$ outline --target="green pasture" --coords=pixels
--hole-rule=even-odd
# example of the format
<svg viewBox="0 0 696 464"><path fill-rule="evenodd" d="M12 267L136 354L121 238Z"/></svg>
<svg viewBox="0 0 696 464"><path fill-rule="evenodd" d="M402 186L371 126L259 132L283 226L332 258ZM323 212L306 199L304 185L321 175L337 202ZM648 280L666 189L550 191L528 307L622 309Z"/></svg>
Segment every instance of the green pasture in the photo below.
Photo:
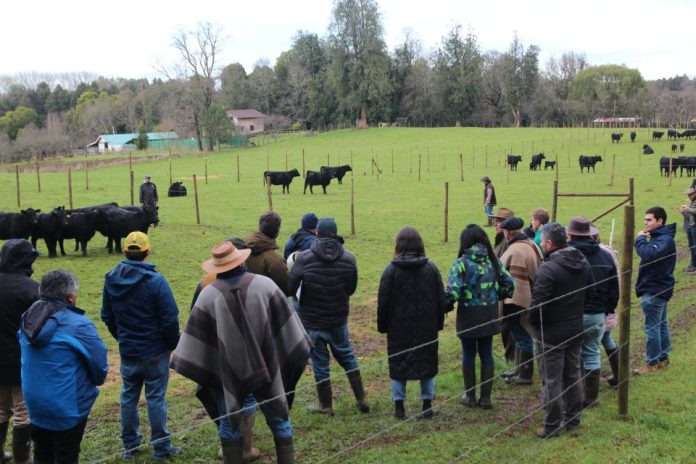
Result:
<svg viewBox="0 0 696 464"><path fill-rule="evenodd" d="M576 436L541 443L531 435L541 420L538 376L533 387L511 388L497 380L492 413L466 409L458 404L462 381L459 366L459 346L451 316L440 338L437 414L432 421L393 421L384 338L375 331L376 296L380 275L393 254L393 237L402 226L413 225L423 234L427 253L445 275L457 252L459 231L469 223L484 224L481 177L488 174L496 187L499 206L511 207L527 224L531 211L539 207L551 208L555 171L528 171L532 153L544 152L548 160L558 160L559 192L628 192L628 178L635 179L636 231L641 227L644 209L659 204L667 209L671 222L682 222L676 208L687 200L683 192L692 179L677 177L671 180L659 176L658 157L670 154L671 141L651 142L651 129L639 129L636 143L630 143L628 128L620 144L610 143L611 129L503 129L449 128L433 129L377 128L273 139L255 147L207 154L172 152L172 180L183 180L189 195L182 198L166 198L170 161L166 151L159 160L146 160L141 153L132 157L136 191L145 174L151 175L159 190L161 226L150 230L153 251L151 259L171 284L185 324L193 290L202 274L199 263L208 258L212 245L231 235L244 237L257 226L258 216L268 209L267 189L263 186L262 171L293 169L311 168L349 163L354 167L339 186L334 179L325 195L316 187L313 195L302 195L303 178L295 178L289 196L273 186L272 207L283 217L279 246L298 228L301 216L308 211L335 217L347 247L357 258L360 278L349 323L374 412L364 417L355 410L348 385L339 368L335 373L336 418L326 418L306 411L315 398L310 372L301 381L292 414L298 462L448 462L461 456L463 462L641 462L658 457L661 462L687 462L696 460L693 442L693 398L696 375L680 367L691 364L696 343L689 339L693 308L692 283L680 270L686 265L686 237L680 230L676 242L681 251L677 275L677 290L670 309L675 329L673 367L648 378L632 381L629 420L616 419L616 393L602 387L602 404L585 415L583 430ZM112 372L94 408L83 445L83 461L116 461L120 446L118 424L119 379L117 345L99 319L103 277L121 258L105 251L105 239L98 235L90 243L86 259L66 244L67 256L48 260L45 245L40 241L35 278L58 266L76 273L80 281L78 304L92 317L111 352ZM169 389L170 427L177 443L185 449L181 462L212 462L218 446L214 428L193 396L194 384L174 375ZM88 169L88 191L83 158L70 159L74 208L112 201L130 205L130 180L128 154L120 154L123 164ZM69 204L68 175L62 162L46 161L40 168L41 193L33 165L20 165L20 206L47 209ZM564 224L574 215L595 216L618 202L620 197L560 198L557 219ZM597 221L603 240L620 249L623 223L623 207ZM0 211L18 211L14 165L0 175ZM634 303L632 338L633 362L638 365L643 344L640 308ZM260 416L256 426L257 442L267 463L274 457L271 435ZM578 155L603 155L595 173L580 174ZM504 161L506 153L524 155L517 172L507 172ZM444 243L445 183L449 185L449 241ZM418 412L417 385L410 386L407 414ZM201 224L196 224L192 175L196 174ZM355 236L350 233L351 184L354 188ZM644 142L655 148L655 155L641 155ZM695 142L683 141L688 156ZM149 450L136 462L149 462ZM87 159L92 164L102 155L90 155ZM498 375L506 365L499 360ZM460 178L460 153L464 180Z"/></svg>

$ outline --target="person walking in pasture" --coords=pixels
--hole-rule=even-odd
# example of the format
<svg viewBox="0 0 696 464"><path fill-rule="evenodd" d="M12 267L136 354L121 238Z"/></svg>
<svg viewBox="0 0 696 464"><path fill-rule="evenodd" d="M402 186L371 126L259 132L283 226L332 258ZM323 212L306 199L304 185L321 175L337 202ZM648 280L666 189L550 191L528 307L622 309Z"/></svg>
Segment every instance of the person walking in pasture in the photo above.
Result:
<svg viewBox="0 0 696 464"><path fill-rule="evenodd" d="M349 302L350 296L356 291L358 273L355 257L343 247L344 240L337 232L337 225L333 218L325 217L320 219L317 226L318 238L309 249L301 253L296 259L289 278L289 286L290 294L295 295L299 292L300 316L314 346L311 357L319 404L318 412L333 416L329 347L336 360L345 371L356 400L358 408L362 413L368 413L369 409L358 363L351 344L348 328Z"/></svg>
<svg viewBox="0 0 696 464"><path fill-rule="evenodd" d="M584 407L595 405L598 396L601 373L601 343L604 335L606 314L614 313L619 300L619 288L617 276L617 269L611 255L600 247L598 242L594 238L600 231L586 218L582 216L577 216L572 218L566 230L569 240L568 244L582 253L590 265L595 283L594 290L587 299L584 307L583 324L584 333L582 348L582 354L584 385Z"/></svg>
<svg viewBox="0 0 696 464"><path fill-rule="evenodd" d="M142 439L139 429L138 403L144 385L154 455L152 460L159 461L180 453L181 449L171 445L171 433L167 428L167 405L165 397L169 378L169 354L177 345L179 338L178 308L168 283L164 277L156 271L155 265L145 262L152 252L147 234L135 231L126 236L124 247L125 259L105 275L101 313L101 318L111 334L118 342L121 361L120 371L123 382L121 393L121 438L125 449L123 457L130 460L135 453L139 452Z"/></svg>
<svg viewBox="0 0 696 464"><path fill-rule="evenodd" d="M318 219L314 213L311 212L304 215L301 220L301 227L294 233L291 236L286 243L284 249L284 258L287 260L295 251L304 251L309 249L312 243L316 240Z"/></svg>
<svg viewBox="0 0 696 464"><path fill-rule="evenodd" d="M39 289L40 298L23 314L18 336L21 347L21 367L22 389L31 421L31 436L34 443L34 463L39 464L48 463L71 464L79 462L80 446L90 411L99 393L97 386L104 384L108 370L106 346L98 335L95 325L76 304L78 283L74 275L64 270L52 270L43 275Z"/></svg>
<svg viewBox="0 0 696 464"><path fill-rule="evenodd" d="M435 377L438 371L438 331L442 330L444 321L444 305L442 277L436 265L426 257L424 243L418 231L411 227L405 227L396 235L395 256L382 274L378 295L377 327L379 332L387 334L387 348L394 414L397 419L405 419L406 415L404 405L407 380L416 380L421 383L422 417L429 418L433 415L431 406L435 396Z"/></svg>
<svg viewBox="0 0 696 464"><path fill-rule="evenodd" d="M268 277L251 273L243 265L251 253L250 249L238 249L229 241L213 246L211 258L202 264L203 271L217 275L213 282L203 288L195 303L171 362L172 369L199 384L218 404L219 432L224 464L235 464L244 462L253 457L245 454L247 435L243 429L250 426L243 411L258 401L274 438L278 464L290 464L294 462L293 432L289 415L292 397L295 386L304 371L311 347L309 339L297 315L289 305L283 292ZM248 397L255 400L249 405Z"/></svg>
<svg viewBox="0 0 696 464"><path fill-rule="evenodd" d="M644 375L669 366L669 354L671 350L671 342L668 321L668 303L672 296L675 282L674 271L676 264L676 247L674 239L677 224L666 225L667 213L662 207L657 206L648 209L645 214L644 221L645 228L637 236L634 243L635 251L641 259L635 289L644 314L644 329L646 336L646 349L645 364L633 373L637 375Z"/></svg>
<svg viewBox="0 0 696 464"><path fill-rule="evenodd" d="M17 336L22 315L38 298L39 283L30 278L33 273L32 265L39 255L29 241L24 239L11 239L4 243L0 252L0 325L0 462L5 462L12 457L17 464L30 462L30 428L29 418L23 398L21 384L21 355L20 346ZM4 452L4 446L8 432L10 417L13 421L12 434L12 455Z"/></svg>
<svg viewBox="0 0 696 464"><path fill-rule="evenodd" d="M457 258L449 270L445 292L448 308L452 308L454 303L458 303L456 325L456 329L462 345L462 367L465 391L460 400L462 404L472 407L476 405L484 409L492 409L491 394L493 385L494 365L492 350L492 338L500 331L498 303L514 294L514 280L495 255L487 235L481 227L472 224L466 227L460 235L460 246ZM477 353L480 359L481 382L480 397L476 401L476 378L475 363Z"/></svg>
<svg viewBox="0 0 696 464"><path fill-rule="evenodd" d="M491 216L493 212L493 208L497 205L497 200L495 190L491 180L488 176L484 176L480 179L484 186L483 198L484 211L487 221L486 226L491 226L493 224Z"/></svg>
<svg viewBox="0 0 696 464"><path fill-rule="evenodd" d="M579 427L583 405L583 388L581 384L581 351L583 340L583 316L585 306L594 290L592 286L594 282L591 267L582 253L567 244L567 235L564 227L556 223L549 223L542 227L541 245L547 257L537 272L533 288L529 316L537 346L540 369L544 383L544 399L545 415L543 427L536 430L538 438L557 437L564 430L571 431Z"/></svg>
<svg viewBox="0 0 696 464"><path fill-rule="evenodd" d="M686 234L690 253L690 264L685 268L685 272L691 275L696 275L696 188L690 187L685 192L689 200L689 204L680 206L679 211L684 217L684 230Z"/></svg>
<svg viewBox="0 0 696 464"><path fill-rule="evenodd" d="M147 175L144 178L144 182L140 185L139 192L139 202L143 208L153 212L155 218L154 225L157 226L159 222L158 215L158 194L156 185L151 180L151 176Z"/></svg>
<svg viewBox="0 0 696 464"><path fill-rule="evenodd" d="M279 253L276 238L278 237L281 225L281 218L276 212L266 212L259 219L259 225L257 230L253 232L244 239L247 245L251 250L251 255L246 263L248 270L253 273L266 276L272 279L282 291L287 294L288 288L288 271L286 262L282 255Z"/></svg>

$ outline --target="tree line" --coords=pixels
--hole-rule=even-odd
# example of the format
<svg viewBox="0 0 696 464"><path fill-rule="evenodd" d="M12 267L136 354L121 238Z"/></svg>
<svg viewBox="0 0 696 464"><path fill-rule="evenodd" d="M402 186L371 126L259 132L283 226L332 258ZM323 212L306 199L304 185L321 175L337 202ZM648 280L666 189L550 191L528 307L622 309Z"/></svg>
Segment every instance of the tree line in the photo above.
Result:
<svg viewBox="0 0 696 464"><path fill-rule="evenodd" d="M474 31L455 25L443 35L439 44L430 51L407 30L402 42L391 51L386 46L381 15L376 0L336 0L326 36L300 30L273 66L262 59L249 73L240 63L219 64L223 43L221 26L203 22L193 31L177 30L171 43L181 59L171 67L157 66L163 77L150 80L96 77L87 73L5 76L0 79L0 158L4 161L74 152L102 134L154 131L175 131L182 137L195 137L199 150L212 150L216 142L234 134L234 128L226 114L229 109L253 108L267 115L266 127L272 129L300 128L318 130L375 125L385 123L424 127L478 125L505 127L536 126L556 127L588 125L596 117L640 117L643 124L685 127L696 114L696 80L683 75L646 82L639 71L619 64L590 65L583 54L572 51L539 63L539 46L525 45L515 32L506 51L484 51Z"/></svg>

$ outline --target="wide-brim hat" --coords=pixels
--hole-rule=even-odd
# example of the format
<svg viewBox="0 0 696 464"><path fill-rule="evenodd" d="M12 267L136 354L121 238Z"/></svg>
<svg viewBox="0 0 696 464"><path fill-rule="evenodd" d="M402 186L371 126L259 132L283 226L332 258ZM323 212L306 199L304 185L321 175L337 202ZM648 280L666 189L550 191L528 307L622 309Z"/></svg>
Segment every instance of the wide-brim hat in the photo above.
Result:
<svg viewBox="0 0 696 464"><path fill-rule="evenodd" d="M226 241L215 245L212 249L212 258L203 262L201 266L204 271L210 273L222 273L233 269L241 265L247 260L251 253L251 249L238 249L231 243Z"/></svg>
<svg viewBox="0 0 696 464"><path fill-rule="evenodd" d="M569 235L578 236L593 236L598 234L599 230L586 218L582 216L577 216L570 219L570 223L566 229L566 233Z"/></svg>
<svg viewBox="0 0 696 464"><path fill-rule="evenodd" d="M506 219L515 216L514 212L510 209L509 208L501 207L495 212L496 213L489 216L490 217L496 219Z"/></svg>

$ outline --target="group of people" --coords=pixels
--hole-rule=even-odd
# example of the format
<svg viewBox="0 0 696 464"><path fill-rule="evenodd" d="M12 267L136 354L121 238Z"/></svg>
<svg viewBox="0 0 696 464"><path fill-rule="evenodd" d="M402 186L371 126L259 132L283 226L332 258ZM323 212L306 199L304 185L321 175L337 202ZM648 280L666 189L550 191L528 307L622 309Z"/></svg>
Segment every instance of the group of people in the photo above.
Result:
<svg viewBox="0 0 696 464"><path fill-rule="evenodd" d="M315 382L318 413L334 416L330 361L331 354L346 374L359 412L371 412L348 330L349 301L359 282L356 258L346 249L334 218L305 214L281 253L277 243L282 221L276 212L262 214L257 229L243 239L232 237L216 245L201 266L205 273L196 289L186 327L180 333L179 310L166 279L148 260L152 249L148 235L138 232L129 233L124 246L125 259L105 275L101 319L119 345L121 379L120 420L124 459L130 459L141 450L138 404L144 386L154 462L178 455L182 449L172 445L167 423L166 393L170 368L198 384L196 395L217 427L221 445L217 456L226 464L246 462L261 455L252 443L256 409L260 409L272 433L279 464L294 463L293 431L290 416L295 387L310 360ZM406 226L396 234L393 258L381 275L377 303L377 328L386 338L395 419L406 419L406 382L420 382L421 418L432 418L438 368L438 333L456 304L456 331L462 346L463 406L491 409L494 378L493 339L499 332L512 367L501 376L510 385L531 385L536 360L544 386L545 418L538 437L554 437L580 426L581 411L598 401L602 345L614 374L606 380L614 387L618 381L617 345L611 336L619 292L616 252L600 241L598 228L583 216L573 217L567 227L550 222L547 210L535 209L528 226L508 208L489 209L496 196L485 180L486 213L496 232L492 242L483 228L472 223L461 230L458 252L444 280L438 268L426 255L424 240L416 229ZM34 442L34 463L76 463L88 415L108 372L106 349L92 321L77 307L78 279L64 269L47 272L38 283L31 278L36 252L27 240L8 240L0 251L0 436L0 459L5 459L4 444L13 418L12 454L16 463L31 463L30 441ZM648 208L634 247L641 259L636 288L645 315L646 363L634 372L641 376L669 366L670 345L667 308L674 284L675 230L662 207Z"/></svg>

